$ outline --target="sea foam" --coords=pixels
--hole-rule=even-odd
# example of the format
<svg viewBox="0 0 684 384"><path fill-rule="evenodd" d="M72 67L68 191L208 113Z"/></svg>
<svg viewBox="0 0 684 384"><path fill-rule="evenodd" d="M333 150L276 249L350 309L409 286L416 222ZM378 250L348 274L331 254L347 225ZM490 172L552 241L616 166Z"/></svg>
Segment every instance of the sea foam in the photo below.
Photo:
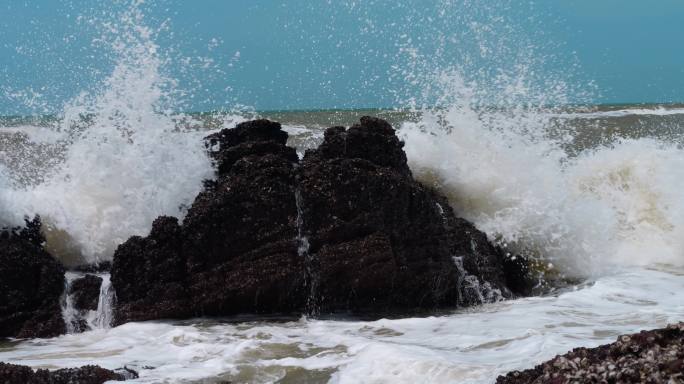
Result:
<svg viewBox="0 0 684 384"><path fill-rule="evenodd" d="M500 111L478 111L465 104L456 104L446 109L426 111L418 123L404 123L401 129L411 167L419 179L440 189L447 194L458 213L471 220L491 238L509 246L512 252L517 251L540 257L560 268L566 274L583 277L600 274L615 265L644 265L658 263L684 264L684 200L681 196L684 180L677 176L684 165L684 151L675 144L647 137L636 139L617 139L609 144L587 149L571 156L563 148L565 142L547 136L552 125L537 112L518 113L515 119ZM511 124L517 127L502 130L498 127Z"/></svg>
<svg viewBox="0 0 684 384"><path fill-rule="evenodd" d="M95 90L81 93L65 106L58 123L53 126L24 131L34 143L47 140L60 143L61 161L36 183L13 184L0 190L0 206L4 212L3 219L12 225L21 224L24 216L40 215L44 223L49 248L68 264L99 261L111 258L116 246L133 234L147 234L154 218L163 214L180 216L201 188L202 180L214 175L201 138L208 132L184 127L192 125L188 116L174 114L169 100L174 94L175 80L164 75L165 58L154 38L156 31L146 25L144 16L137 2L115 16L115 23L105 24L101 39L113 53L115 62L111 73ZM6 170L4 180L12 179ZM19 173L28 171L24 168L13 171Z"/></svg>

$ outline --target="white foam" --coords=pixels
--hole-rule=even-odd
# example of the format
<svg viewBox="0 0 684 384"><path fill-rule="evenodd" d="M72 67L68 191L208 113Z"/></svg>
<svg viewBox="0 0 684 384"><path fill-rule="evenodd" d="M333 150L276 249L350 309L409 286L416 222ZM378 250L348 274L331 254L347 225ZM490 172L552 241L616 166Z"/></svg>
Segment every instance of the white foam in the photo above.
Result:
<svg viewBox="0 0 684 384"><path fill-rule="evenodd" d="M325 128L317 125L313 126L287 124L282 126L282 129L289 134L287 145L297 148L296 149L299 157L302 158L306 150L316 148L323 140L323 135Z"/></svg>
<svg viewBox="0 0 684 384"><path fill-rule="evenodd" d="M82 276L68 271L65 275L65 285L61 300L61 312L66 328L66 333L73 333L77 331L79 326L78 322L81 317L81 315L78 310L74 306L73 299L68 291L73 281Z"/></svg>
<svg viewBox="0 0 684 384"><path fill-rule="evenodd" d="M137 2L120 14L101 39L109 44L118 59L113 71L96 90L81 94L65 106L61 124L57 127L24 130L31 137L51 138L64 132L69 139L64 154L64 161L40 184L27 187L17 186L0 190L0 206L9 213L4 219L20 225L24 215L40 214L48 230L60 234L61 241L70 245L60 247L78 255L58 255L72 262L94 261L111 258L116 247L131 235L147 233L154 218L162 214L180 216L201 188L201 181L214 175L202 139L206 132L181 128L178 119L191 120L189 116L173 115L168 99L174 95L175 81L163 75L164 59L153 39L155 31L147 27ZM88 116L89 123L84 125L83 116Z"/></svg>
<svg viewBox="0 0 684 384"><path fill-rule="evenodd" d="M634 116L661 116L684 115L684 108L669 108L662 107L658 108L630 108L614 110L587 112L561 113L555 113L548 115L551 117L566 119L593 119L619 117Z"/></svg>
<svg viewBox="0 0 684 384"><path fill-rule="evenodd" d="M661 326L684 318L684 305L681 300L683 268L664 268L658 269L633 268L618 270L583 288L548 297L539 297L494 303L446 316L363 322L300 319L300 321L224 323L213 320L132 323L106 330L97 330L45 340L27 340L0 351L0 361L37 367L61 368L95 364L112 369L126 366L139 371L141 377L132 383L182 382L221 379L230 381L271 383L283 379L293 382L303 382L305 377L317 377L313 382L350 383L422 382L441 383L492 383L497 376L515 369L532 368L535 364L579 346L591 347L614 341L618 335Z"/></svg>
<svg viewBox="0 0 684 384"><path fill-rule="evenodd" d="M491 112L485 117L460 104L436 114L428 112L420 123L404 123L400 133L406 140L406 149L411 166L418 177L430 183L436 183L447 194L458 213L473 221L492 238L501 238L506 242L530 249L551 260L566 273L585 276L603 272L614 264L684 263L684 199L679 195L684 183L677 170L684 166L684 152L674 144L663 143L652 139L624 140L570 157L561 148L560 142L544 137L545 121L535 114L526 120L518 117L516 130L496 123L509 117Z"/></svg>
<svg viewBox="0 0 684 384"><path fill-rule="evenodd" d="M96 274L102 281L99 290L97 308L94 310L80 310L75 308L72 295L69 292L72 285L75 280L85 277L87 274L79 272L66 271L65 276L65 286L61 301L61 308L62 316L66 325L66 334L73 334L87 330L110 328L113 318L113 308L115 297L115 293L111 284L110 275L106 273Z"/></svg>
<svg viewBox="0 0 684 384"><path fill-rule="evenodd" d="M115 292L111 283L110 274L100 274L99 276L102 280L98 297L98 302L96 310L90 311L87 315L86 320L91 330L92 329L106 329L112 326L111 325L113 320L113 309L115 298Z"/></svg>
<svg viewBox="0 0 684 384"><path fill-rule="evenodd" d="M56 144L61 140L67 139L68 137L65 133L53 127L26 125L21 125L14 127L0 127L0 134L5 134L26 135L29 140L33 143L40 144Z"/></svg>

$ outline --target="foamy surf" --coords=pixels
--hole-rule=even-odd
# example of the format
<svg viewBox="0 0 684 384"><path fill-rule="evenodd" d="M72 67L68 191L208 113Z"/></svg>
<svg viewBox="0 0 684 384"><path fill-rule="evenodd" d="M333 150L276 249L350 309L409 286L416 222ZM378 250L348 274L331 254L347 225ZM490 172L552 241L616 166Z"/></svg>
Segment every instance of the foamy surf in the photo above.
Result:
<svg viewBox="0 0 684 384"><path fill-rule="evenodd" d="M539 259L548 271L583 281L577 286L545 296L495 303L433 317L373 321L300 319L296 320L242 318L132 323L109 329L112 293L102 286L98 310L85 314L92 331L49 339L0 342L0 361L52 369L94 364L113 369L126 366L141 373L137 383L278 382L384 383L388 382L491 383L498 375L533 365L572 348L612 342L617 335L661 326L684 318L681 292L684 287L684 191L681 107L590 107L580 111L567 105L586 89L561 71L548 71L547 58L508 18L512 4L438 2L435 9L418 9L396 25L415 25L420 19L433 39L428 43L407 33L393 41L399 52L389 76L400 81L397 111L320 111L261 114L282 122L299 154L321 142L324 127L357 122L360 114L375 114L392 121L403 139L413 175L447 195L455 210L510 251ZM168 73L170 57L155 41L162 29L148 26L143 1L133 1L105 22L99 44L114 56L112 68L96 88L83 90L46 123L0 126L0 224L20 226L25 215L41 214L49 250L67 264L109 260L118 245L132 235L145 235L159 214L180 217L213 172L202 138L212 129L227 127L255 114L182 114L181 99L188 95ZM371 15L350 2L349 15L359 11L365 33L385 33L382 23L365 23ZM465 26L463 35L449 35L451 24ZM454 63L442 55L453 50L462 62ZM65 318L71 316L65 300Z"/></svg>
<svg viewBox="0 0 684 384"><path fill-rule="evenodd" d="M84 92L68 103L54 124L20 131L29 138L23 141L34 145L47 141L54 153L45 150L44 157L59 160L50 164L20 164L11 170L6 170L7 178L23 180L0 191L0 212L9 225L21 225L25 216L40 215L44 221L48 248L67 264L91 263L110 259L117 246L133 234L147 234L154 218L163 214L182 216L186 207L200 190L202 180L213 177L213 172L202 139L208 131L185 127L194 125L188 116L174 114L168 100L173 90L174 80L164 75L162 68L165 58L153 38L157 32L146 25L139 3L117 15L116 23L103 31L102 42L107 43L115 58L115 65L110 75L93 92ZM21 177L35 168L42 170L41 178ZM12 132L18 132L21 128L12 128Z"/></svg>
<svg viewBox="0 0 684 384"><path fill-rule="evenodd" d="M621 117L638 116L669 116L684 115L684 108L674 107L658 107L656 108L630 108L609 110L590 112L570 112L549 114L553 117L565 119L595 119Z"/></svg>
<svg viewBox="0 0 684 384"><path fill-rule="evenodd" d="M661 326L682 319L684 308L679 294L684 287L684 269L664 266L655 268L623 268L593 283L552 296L530 298L485 305L446 316L365 322L303 319L283 322L197 319L183 322L154 322L132 323L106 330L97 330L45 340L32 340L0 346L0 360L37 367L58 368L94 364L113 369L123 366L138 370L140 377L135 383L210 383L222 381L260 383L328 382L333 383L411 383L420 382L443 383L491 383L499 375L515 369L526 368L578 346L590 347L614 341L617 335Z"/></svg>
<svg viewBox="0 0 684 384"><path fill-rule="evenodd" d="M493 239L509 246L511 250L539 256L553 264L563 273L576 277L599 276L617 265L647 265L655 263L684 264L683 219L684 203L680 195L684 182L676 175L684 164L684 153L678 145L646 137L638 139L621 139L571 156L562 149L563 142L546 136L545 126L534 116L523 122L524 133L512 129L502 131L490 122L507 119L505 115L489 115L486 119L466 107L459 106L435 115L427 114L419 123L405 123L400 132L406 140L409 162L419 178L445 192L458 212L474 222Z"/></svg>

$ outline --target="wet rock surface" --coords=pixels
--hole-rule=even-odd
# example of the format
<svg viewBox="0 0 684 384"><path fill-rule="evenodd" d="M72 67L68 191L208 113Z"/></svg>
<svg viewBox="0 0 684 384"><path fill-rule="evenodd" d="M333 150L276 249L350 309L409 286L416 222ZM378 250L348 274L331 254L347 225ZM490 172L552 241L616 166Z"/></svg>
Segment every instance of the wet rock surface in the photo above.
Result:
<svg viewBox="0 0 684 384"><path fill-rule="evenodd" d="M39 217L32 221L27 221L26 228L0 229L0 337L30 338L35 337L52 337L65 333L65 326L61 313L60 301L64 288L64 267L43 249L44 240L40 232L41 224Z"/></svg>
<svg viewBox="0 0 684 384"><path fill-rule="evenodd" d="M71 282L68 294L71 295L75 309L80 310L97 310L99 298L100 289L103 279L97 276L89 274L77 279Z"/></svg>
<svg viewBox="0 0 684 384"><path fill-rule="evenodd" d="M666 328L640 332L635 334L620 336L614 343L593 348L577 348L566 354L553 359L528 370L512 372L497 379L497 384L514 384L531 383L535 384L550 383L558 384L573 383L684 383L684 322Z"/></svg>
<svg viewBox="0 0 684 384"><path fill-rule="evenodd" d="M278 123L265 120L250 121L209 136L206 143L217 168L217 179L205 182L205 190L198 195L182 224L172 217L161 217L156 220L149 236L131 238L117 249L112 268L112 281L117 293L115 324L137 320L246 313L291 314L324 314L338 312L367 315L404 314L461 306L513 296L507 285L512 268L504 268L502 252L487 241L486 236L467 221L456 217L444 197L414 180L408 167L402 143L388 122L364 116L360 123L348 129L338 127L328 128L320 148L307 152L301 162L294 149L286 146L287 136Z"/></svg>
<svg viewBox="0 0 684 384"><path fill-rule="evenodd" d="M89 365L78 368L63 369L52 371L41 369L35 371L28 367L24 366L2 363L0 361L0 382L7 384L100 384L110 381L122 381L139 377L135 372L125 369L125 373L119 373L96 366Z"/></svg>
<svg viewBox="0 0 684 384"><path fill-rule="evenodd" d="M317 150L307 152L302 162L299 182L303 219L303 234L310 244L306 260L310 263L312 307L322 313L349 310L355 313L407 313L478 302L476 291L468 293L458 283L464 271L460 271L453 257L461 258L467 272L486 279L496 289L507 295L499 253L488 242L485 236L464 220L457 219L445 199L414 180L409 169L403 147L391 126L383 120L366 117L350 128L334 127L325 131L325 140Z"/></svg>
<svg viewBox="0 0 684 384"><path fill-rule="evenodd" d="M303 261L298 255L296 236L295 168L298 160L295 150L285 146L287 135L277 123L262 120L244 123L231 130L224 130L206 139L218 171L216 180L207 182L204 190L197 197L181 226L175 218L161 217L154 222L151 234L147 238L133 237L116 250L112 271L112 283L116 290L115 323L169 317L178 318L196 316L244 313L291 313L301 311L305 299L303 287L304 278Z"/></svg>

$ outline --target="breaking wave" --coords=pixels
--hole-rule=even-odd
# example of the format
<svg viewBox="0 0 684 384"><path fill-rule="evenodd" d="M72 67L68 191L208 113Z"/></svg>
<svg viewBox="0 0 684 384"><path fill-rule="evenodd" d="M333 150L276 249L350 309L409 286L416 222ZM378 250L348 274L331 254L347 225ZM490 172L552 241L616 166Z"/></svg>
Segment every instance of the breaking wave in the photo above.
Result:
<svg viewBox="0 0 684 384"><path fill-rule="evenodd" d="M20 163L12 169L5 169L3 178L8 185L0 190L0 214L11 225L21 224L24 216L38 214L43 218L49 249L69 265L110 259L117 245L132 235L147 233L154 218L162 214L182 216L185 209L202 187L201 180L212 177L212 167L205 153L202 138L207 131L196 129L192 116L175 113L176 81L164 74L164 67L169 59L155 42L155 35L161 31L147 25L140 2L134 2L130 7L109 16L112 20L100 23L103 27L98 42L110 51L114 59L113 71L92 91L85 91L67 103L53 123L21 130L26 137L13 139L33 150L38 149L33 164ZM32 158L19 150L5 156L17 158Z"/></svg>

